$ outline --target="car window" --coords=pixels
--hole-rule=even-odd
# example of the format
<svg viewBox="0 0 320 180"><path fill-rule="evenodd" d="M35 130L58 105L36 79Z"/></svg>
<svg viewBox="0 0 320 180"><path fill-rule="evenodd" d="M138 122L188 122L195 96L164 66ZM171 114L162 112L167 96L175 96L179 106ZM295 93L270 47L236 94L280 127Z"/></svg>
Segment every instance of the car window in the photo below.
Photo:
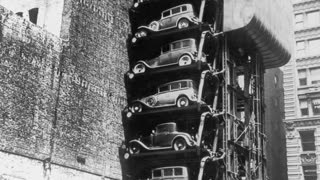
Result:
<svg viewBox="0 0 320 180"><path fill-rule="evenodd" d="M170 49L170 48L169 44L167 44L163 46L162 49L162 53L168 52Z"/></svg>
<svg viewBox="0 0 320 180"><path fill-rule="evenodd" d="M183 171L182 168L174 168L174 175L183 175Z"/></svg>
<svg viewBox="0 0 320 180"><path fill-rule="evenodd" d="M180 42L176 42L172 44L172 48L173 50L181 48L181 43Z"/></svg>
<svg viewBox="0 0 320 180"><path fill-rule="evenodd" d="M167 85L168 86L163 86L159 88L159 92L169 91L169 86Z"/></svg>
<svg viewBox="0 0 320 180"><path fill-rule="evenodd" d="M180 12L180 7L179 7L172 9L172 14L176 14Z"/></svg>
<svg viewBox="0 0 320 180"><path fill-rule="evenodd" d="M171 90L176 90L180 88L180 84L178 83L174 83L172 84L171 85Z"/></svg>
<svg viewBox="0 0 320 180"><path fill-rule="evenodd" d="M187 81L184 81L179 84L181 84L181 88L185 88L188 87Z"/></svg>
<svg viewBox="0 0 320 180"><path fill-rule="evenodd" d="M161 177L161 170L154 170L153 173L153 177Z"/></svg>
<svg viewBox="0 0 320 180"><path fill-rule="evenodd" d="M188 47L191 46L191 40L184 40L182 43L183 48L184 47Z"/></svg>
<svg viewBox="0 0 320 180"><path fill-rule="evenodd" d="M166 11L164 11L162 16L165 17L170 16L170 10Z"/></svg>
<svg viewBox="0 0 320 180"><path fill-rule="evenodd" d="M169 169L164 169L164 176L173 176L173 169L171 168Z"/></svg>
<svg viewBox="0 0 320 180"><path fill-rule="evenodd" d="M182 8L182 11L187 11L187 7L185 6L180 7Z"/></svg>

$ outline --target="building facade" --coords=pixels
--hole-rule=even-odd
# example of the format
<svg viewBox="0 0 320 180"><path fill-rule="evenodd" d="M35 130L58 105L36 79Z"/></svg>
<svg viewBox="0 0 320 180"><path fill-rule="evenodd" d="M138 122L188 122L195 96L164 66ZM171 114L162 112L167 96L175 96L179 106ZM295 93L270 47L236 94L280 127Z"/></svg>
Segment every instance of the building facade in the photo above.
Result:
<svg viewBox="0 0 320 180"><path fill-rule="evenodd" d="M123 138L121 111L126 104L123 75L128 69L126 42L129 26L128 9L132 2L125 1L73 0L46 1L32 0L23 1L17 0L10 1L0 0L0 125L0 179L13 180L44 180L78 179L94 180L121 179L121 169L118 154L118 149L122 142Z"/></svg>
<svg viewBox="0 0 320 180"><path fill-rule="evenodd" d="M290 180L313 180L320 179L320 160L319 156L320 146L320 105L320 48L320 0L293 0L295 31L295 56L284 68L285 111L286 134L287 144L288 176Z"/></svg>

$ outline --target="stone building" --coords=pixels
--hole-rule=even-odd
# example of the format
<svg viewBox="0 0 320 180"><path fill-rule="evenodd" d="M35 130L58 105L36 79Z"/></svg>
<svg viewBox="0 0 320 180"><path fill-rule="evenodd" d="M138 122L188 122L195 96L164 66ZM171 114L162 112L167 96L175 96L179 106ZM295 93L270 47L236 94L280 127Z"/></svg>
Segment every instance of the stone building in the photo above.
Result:
<svg viewBox="0 0 320 180"><path fill-rule="evenodd" d="M0 0L0 137L0 179L19 179L31 180L47 178L54 179L121 179L120 164L118 158L118 148L121 144L123 134L121 124L121 111L126 103L126 98L123 81L123 75L128 68L126 45L129 24L127 11L131 4L125 0L114 1L84 0L29 0L25 1L17 0Z"/></svg>
<svg viewBox="0 0 320 180"><path fill-rule="evenodd" d="M295 36L296 43L295 50L295 56L284 68L285 111L285 115L287 147L288 173L289 180L315 180L320 178L319 154L320 148L319 144L320 136L320 91L319 87L320 77L320 0L293 0L293 6L294 10Z"/></svg>

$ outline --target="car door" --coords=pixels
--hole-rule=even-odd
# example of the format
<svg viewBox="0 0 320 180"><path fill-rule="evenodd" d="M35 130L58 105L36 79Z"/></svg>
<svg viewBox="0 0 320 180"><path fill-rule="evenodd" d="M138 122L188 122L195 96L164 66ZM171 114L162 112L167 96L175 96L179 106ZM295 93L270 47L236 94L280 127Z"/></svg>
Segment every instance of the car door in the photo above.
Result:
<svg viewBox="0 0 320 180"><path fill-rule="evenodd" d="M157 146L164 147L171 146L171 140L169 139L170 137L170 129L168 128L170 128L166 123L165 125L161 125L158 127L157 128L156 133L154 137L154 145Z"/></svg>
<svg viewBox="0 0 320 180"><path fill-rule="evenodd" d="M159 58L158 65L161 66L166 65L166 64L171 57L172 55L171 51L172 47L171 44L167 44L163 46L162 49L162 53L160 57Z"/></svg>
<svg viewBox="0 0 320 180"><path fill-rule="evenodd" d="M168 105L169 101L170 93L170 85L164 85L159 87L159 92L157 96L158 102L159 104L157 105L161 106Z"/></svg>
<svg viewBox="0 0 320 180"><path fill-rule="evenodd" d="M173 8L171 11L171 16L170 27L176 27L178 19L181 17L181 7L175 7L177 8Z"/></svg>
<svg viewBox="0 0 320 180"><path fill-rule="evenodd" d="M169 10L171 9L167 10L162 13L162 17L160 21L160 30L168 28L170 26L171 16L171 10Z"/></svg>

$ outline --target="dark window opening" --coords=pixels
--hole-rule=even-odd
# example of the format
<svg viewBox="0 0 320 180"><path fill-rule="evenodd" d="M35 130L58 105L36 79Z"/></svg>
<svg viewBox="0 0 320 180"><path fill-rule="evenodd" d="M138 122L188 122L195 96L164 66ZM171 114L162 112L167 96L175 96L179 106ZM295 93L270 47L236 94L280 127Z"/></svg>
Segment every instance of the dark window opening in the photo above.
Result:
<svg viewBox="0 0 320 180"><path fill-rule="evenodd" d="M32 23L37 24L38 13L38 9L40 8L32 8L34 9L30 9L29 12L29 19Z"/></svg>
<svg viewBox="0 0 320 180"><path fill-rule="evenodd" d="M317 169L315 165L313 166L303 166L303 171L305 179L306 180L317 180Z"/></svg>
<svg viewBox="0 0 320 180"><path fill-rule="evenodd" d="M22 17L23 17L23 12L17 12L16 15Z"/></svg>
<svg viewBox="0 0 320 180"><path fill-rule="evenodd" d="M84 165L86 160L85 158L78 156L77 157L77 162Z"/></svg>
<svg viewBox="0 0 320 180"><path fill-rule="evenodd" d="M311 131L300 131L301 140L302 146L303 151L315 151L315 141L314 132L313 130Z"/></svg>

